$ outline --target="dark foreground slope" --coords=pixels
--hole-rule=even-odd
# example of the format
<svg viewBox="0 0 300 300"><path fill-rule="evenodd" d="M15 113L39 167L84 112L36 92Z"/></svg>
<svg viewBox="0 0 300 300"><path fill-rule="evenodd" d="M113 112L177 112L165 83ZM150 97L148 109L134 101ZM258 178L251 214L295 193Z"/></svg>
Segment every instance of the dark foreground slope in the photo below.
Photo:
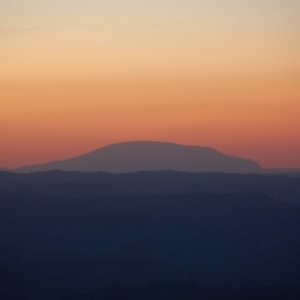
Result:
<svg viewBox="0 0 300 300"><path fill-rule="evenodd" d="M185 146L177 144L145 141L147 142L128 142L106 146L89 153L73 158L65 160L52 162L41 165L28 166L19 168L15 171L25 173L41 171L48 171L54 169L68 171L78 171L89 172L102 171L116 173L124 173L140 171L169 170L191 172L215 172L238 173L260 173L264 171L258 164L250 160L227 155L219 152L212 148L196 146Z"/></svg>
<svg viewBox="0 0 300 300"><path fill-rule="evenodd" d="M35 182L23 180L23 185L12 185L6 189L2 186L0 193L0 299L166 299L299 299L300 293L300 206L276 201L262 193L231 193L225 194L193 193L166 195L139 195L121 196L121 185L117 185L119 196L107 197L70 193L73 188L76 193L76 184L70 184L68 193L57 194L59 176L61 181L66 173L50 172L53 176L51 189L57 189L54 196L34 191L38 186L44 188L40 173ZM81 181L81 189L88 190L90 182ZM126 185L123 181L124 194L127 194ZM82 174L72 174L77 180ZM105 188L115 189L114 185Z"/></svg>

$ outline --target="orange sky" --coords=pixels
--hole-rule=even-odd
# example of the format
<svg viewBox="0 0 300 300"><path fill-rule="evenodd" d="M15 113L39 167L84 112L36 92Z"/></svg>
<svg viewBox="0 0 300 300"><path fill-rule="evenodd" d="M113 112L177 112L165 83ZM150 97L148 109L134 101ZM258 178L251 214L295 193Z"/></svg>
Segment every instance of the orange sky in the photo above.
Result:
<svg viewBox="0 0 300 300"><path fill-rule="evenodd" d="M62 1L32 1L25 7L21 0L1 2L0 10L0 167L14 168L18 166L67 158L87 152L108 144L131 140L151 140L176 142L184 144L210 146L224 153L253 159L265 167L300 167L300 23L299 19L300 5L298 1L229 1L153 0L150 4L134 1L96 1L92 0Z"/></svg>

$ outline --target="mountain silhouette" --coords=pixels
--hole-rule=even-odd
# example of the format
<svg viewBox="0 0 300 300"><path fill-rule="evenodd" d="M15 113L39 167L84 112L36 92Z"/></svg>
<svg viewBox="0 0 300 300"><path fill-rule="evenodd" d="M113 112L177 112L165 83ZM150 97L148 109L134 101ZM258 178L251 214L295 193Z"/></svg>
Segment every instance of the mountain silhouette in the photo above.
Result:
<svg viewBox="0 0 300 300"><path fill-rule="evenodd" d="M196 172L214 172L237 173L259 173L264 170L258 164L251 160L226 155L212 148L196 146L184 146L179 144L158 142L146 141L133 141L109 145L80 156L60 161L54 161L40 165L36 165L21 167L14 171L25 173L54 170L91 172L100 171L115 173L126 173L140 171L173 170L175 171Z"/></svg>

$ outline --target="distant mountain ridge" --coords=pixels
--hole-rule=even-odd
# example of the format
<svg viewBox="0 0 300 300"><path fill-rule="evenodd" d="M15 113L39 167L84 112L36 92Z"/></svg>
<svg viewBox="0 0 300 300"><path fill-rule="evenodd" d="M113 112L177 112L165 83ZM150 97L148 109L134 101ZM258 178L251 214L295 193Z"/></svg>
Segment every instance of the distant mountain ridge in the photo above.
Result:
<svg viewBox="0 0 300 300"><path fill-rule="evenodd" d="M26 166L16 169L15 172L26 173L54 170L71 171L92 172L101 171L113 173L127 173L141 171L149 171L168 170L190 172L213 172L236 173L260 173L264 171L257 163L249 159L240 158L224 154L212 148L196 146L187 146L171 143L147 141L133 141L116 144L112 144L80 156L60 161L55 161L39 165Z"/></svg>

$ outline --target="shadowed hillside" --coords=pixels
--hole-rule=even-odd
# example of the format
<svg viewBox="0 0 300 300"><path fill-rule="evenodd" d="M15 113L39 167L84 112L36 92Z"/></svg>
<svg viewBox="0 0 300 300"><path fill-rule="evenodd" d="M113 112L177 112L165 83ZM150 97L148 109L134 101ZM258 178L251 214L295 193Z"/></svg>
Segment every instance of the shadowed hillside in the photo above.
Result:
<svg viewBox="0 0 300 300"><path fill-rule="evenodd" d="M0 285L0 295L1 299L123 299L218 299L230 298L235 294L239 300L252 295L251 299L255 299L259 296L270 297L277 291L284 295L297 293L300 282L300 263L298 250L300 246L300 207L275 201L261 193L220 194L194 193L196 194L177 195L114 197L110 198L100 197L56 198L20 195L2 196L0 204L0 218L1 222L0 235L0 275L2 279Z"/></svg>
<svg viewBox="0 0 300 300"><path fill-rule="evenodd" d="M300 206L286 202L300 203L300 177L276 175L206 173L188 173L168 171L121 174L51 171L43 173L20 174L0 171L0 299L74 299L105 299L109 300L130 299L175 299L300 299L300 263L298 250L300 246Z"/></svg>

